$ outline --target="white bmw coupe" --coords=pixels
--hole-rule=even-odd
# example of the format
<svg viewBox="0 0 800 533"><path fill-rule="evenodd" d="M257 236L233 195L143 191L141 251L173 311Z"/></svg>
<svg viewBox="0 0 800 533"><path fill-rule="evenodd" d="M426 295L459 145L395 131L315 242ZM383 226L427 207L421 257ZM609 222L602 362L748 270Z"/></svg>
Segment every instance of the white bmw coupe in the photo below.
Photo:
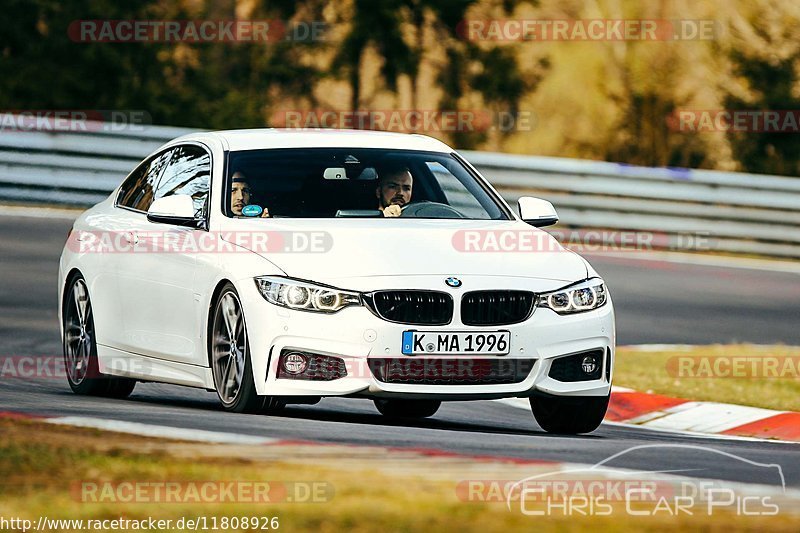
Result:
<svg viewBox="0 0 800 533"><path fill-rule="evenodd" d="M69 384L75 393L122 398L131 393L137 381L171 383L215 391L225 409L236 412L265 412L293 403L315 403L325 396L369 397L386 417L431 417L443 401L529 397L534 418L546 432L583 433L597 429L605 414L610 394L615 346L614 314L608 288L584 258L562 247L542 227L559 221L549 201L520 197L516 213L471 165L445 144L425 136L360 131L240 130L186 135L164 145L138 165L108 198L82 214L74 224L59 262L59 296L64 354Z"/></svg>

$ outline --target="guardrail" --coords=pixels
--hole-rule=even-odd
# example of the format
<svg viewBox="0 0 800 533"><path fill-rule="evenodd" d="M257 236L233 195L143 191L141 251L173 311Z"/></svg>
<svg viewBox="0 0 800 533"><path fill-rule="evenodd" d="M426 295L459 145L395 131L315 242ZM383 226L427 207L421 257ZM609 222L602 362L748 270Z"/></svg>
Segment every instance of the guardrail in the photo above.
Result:
<svg viewBox="0 0 800 533"><path fill-rule="evenodd" d="M598 238L613 246L615 231L649 232L666 238L659 239L654 244L674 249L708 248L717 251L800 258L800 178L682 169L638 167L604 162L466 151L463 155L485 175L510 203L525 194L549 199L559 211L562 228L602 229L611 231L597 232ZM193 130L170 127L148 126L138 131L108 132L99 124L93 132L0 132L0 199L8 201L87 206L102 200L143 157L168 140Z"/></svg>
<svg viewBox="0 0 800 533"><path fill-rule="evenodd" d="M508 201L515 201L520 196L528 195L546 198L556 206L562 222L576 227L642 231L668 236L666 247L678 249L693 249L798 258L800 254L800 182L799 178L700 170L640 167L606 162L474 152L463 152L464 156L486 175Z"/></svg>

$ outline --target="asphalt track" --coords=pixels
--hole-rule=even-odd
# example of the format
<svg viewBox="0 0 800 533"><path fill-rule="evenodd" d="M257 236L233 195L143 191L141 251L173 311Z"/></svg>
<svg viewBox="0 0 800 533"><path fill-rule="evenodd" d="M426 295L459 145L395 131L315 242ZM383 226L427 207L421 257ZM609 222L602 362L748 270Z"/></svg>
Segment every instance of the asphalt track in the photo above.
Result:
<svg viewBox="0 0 800 533"><path fill-rule="evenodd" d="M400 447L431 448L458 453L591 464L637 446L660 445L631 451L614 460L609 466L642 470L669 470L695 477L776 485L780 483L776 470L717 453L724 452L755 463L780 465L788 487L800 488L800 445L701 438L605 424L591 435L570 437L549 435L540 430L529 412L496 402L453 402L445 404L434 418L416 423L390 422L380 416L368 400L326 399L314 406L291 406L279 415L235 415L222 412L213 393L159 384L139 384L129 400L111 401L74 396L63 378L1 378L0 383L0 409L57 416L76 415L281 438ZM800 344L800 275L791 273L639 260L635 254L618 258L590 257L594 266L607 281L616 305L619 344L744 342ZM56 311L57 259L71 224L70 220L0 215L0 356L61 356Z"/></svg>

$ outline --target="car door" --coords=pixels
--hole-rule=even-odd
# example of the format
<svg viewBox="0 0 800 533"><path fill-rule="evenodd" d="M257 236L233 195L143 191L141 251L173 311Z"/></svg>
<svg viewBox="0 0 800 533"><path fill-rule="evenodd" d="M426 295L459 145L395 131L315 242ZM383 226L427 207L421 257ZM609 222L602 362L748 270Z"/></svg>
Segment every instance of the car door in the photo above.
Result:
<svg viewBox="0 0 800 533"><path fill-rule="evenodd" d="M129 348L129 343L126 338L126 312L120 292L119 276L120 268L128 262L135 245L135 231L152 202L161 175L171 157L172 149L167 149L149 157L128 175L120 187L110 215L93 217L91 230L100 250L105 250L105 253L96 253L96 262L101 263L103 275L96 278L95 286L89 289L99 297L95 298L101 306L96 309L98 333L97 343L124 350ZM110 243L109 247L99 246L103 243Z"/></svg>
<svg viewBox="0 0 800 533"><path fill-rule="evenodd" d="M200 326L197 322L195 310L194 283L198 249L191 244L200 242L200 234L206 230L151 222L144 213L132 224L137 252L127 254L126 260L120 263L118 277L124 317L126 349L138 354L185 363L197 363L204 351L200 345ZM193 197L197 219L202 220L205 216L210 180L211 156L205 148L197 144L184 144L174 148L153 195L154 199L177 194L187 194Z"/></svg>

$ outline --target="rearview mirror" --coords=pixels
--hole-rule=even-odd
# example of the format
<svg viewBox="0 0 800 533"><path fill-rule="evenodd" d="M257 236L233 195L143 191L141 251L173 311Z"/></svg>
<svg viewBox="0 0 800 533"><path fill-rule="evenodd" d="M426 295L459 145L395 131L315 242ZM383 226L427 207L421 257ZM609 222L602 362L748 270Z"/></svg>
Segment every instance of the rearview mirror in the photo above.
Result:
<svg viewBox="0 0 800 533"><path fill-rule="evenodd" d="M551 202L539 198L531 197L521 197L518 201L518 209L520 217L523 221L535 227L543 227L555 224L560 220L555 209Z"/></svg>
<svg viewBox="0 0 800 533"><path fill-rule="evenodd" d="M348 179L347 177L345 168L341 167L329 167L324 170L323 177L326 180L344 180Z"/></svg>
<svg viewBox="0 0 800 533"><path fill-rule="evenodd" d="M179 194L158 198L152 202L147 214L147 219L152 222L184 226L197 227L198 222L195 218L195 212L194 203L191 196Z"/></svg>

